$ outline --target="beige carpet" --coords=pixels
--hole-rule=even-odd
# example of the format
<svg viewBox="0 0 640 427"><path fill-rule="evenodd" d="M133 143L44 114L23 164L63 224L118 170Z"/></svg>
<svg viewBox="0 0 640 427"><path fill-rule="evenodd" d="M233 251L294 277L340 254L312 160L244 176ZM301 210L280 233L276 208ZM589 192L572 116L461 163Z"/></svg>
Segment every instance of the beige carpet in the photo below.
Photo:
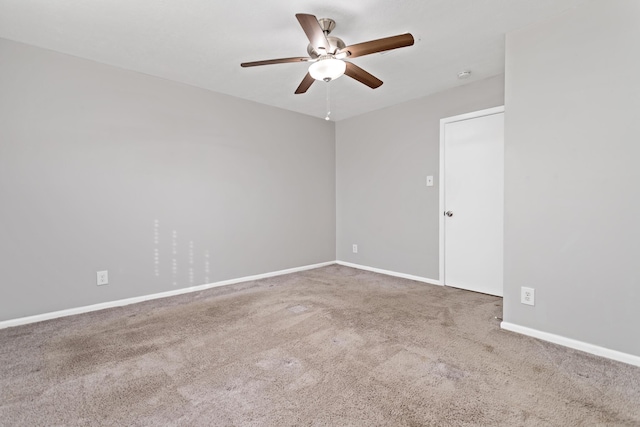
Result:
<svg viewBox="0 0 640 427"><path fill-rule="evenodd" d="M325 268L34 324L0 330L0 426L78 425L211 426L426 426L640 425L640 369L500 330L494 316L501 314L501 298L398 279L339 266Z"/></svg>

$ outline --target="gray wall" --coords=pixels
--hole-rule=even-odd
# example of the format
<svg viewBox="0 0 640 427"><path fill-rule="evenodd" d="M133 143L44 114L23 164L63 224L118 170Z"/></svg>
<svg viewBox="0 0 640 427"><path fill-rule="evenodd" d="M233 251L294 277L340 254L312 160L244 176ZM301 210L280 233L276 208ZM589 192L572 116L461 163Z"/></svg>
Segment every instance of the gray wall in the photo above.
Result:
<svg viewBox="0 0 640 427"><path fill-rule="evenodd" d="M640 251L640 166L640 85L637 80L640 62L640 1L618 0L614 2L593 2L545 23L510 34L507 38L506 69L505 284L504 317L507 322L640 356L640 276L638 266ZM536 307L519 304L520 286L530 286L536 289Z"/></svg>
<svg viewBox="0 0 640 427"><path fill-rule="evenodd" d="M0 320L20 317L328 261L335 260L335 161L334 124L324 121L5 40L0 40ZM96 270L109 270L110 285L96 287Z"/></svg>
<svg viewBox="0 0 640 427"><path fill-rule="evenodd" d="M336 123L337 237L337 256L339 260L437 280L439 276L439 197L438 193L439 155L439 120L443 118L487 108L504 105L504 81L502 75L466 85L429 96ZM434 187L426 187L426 175L434 175ZM352 244L358 244L358 254L352 253Z"/></svg>

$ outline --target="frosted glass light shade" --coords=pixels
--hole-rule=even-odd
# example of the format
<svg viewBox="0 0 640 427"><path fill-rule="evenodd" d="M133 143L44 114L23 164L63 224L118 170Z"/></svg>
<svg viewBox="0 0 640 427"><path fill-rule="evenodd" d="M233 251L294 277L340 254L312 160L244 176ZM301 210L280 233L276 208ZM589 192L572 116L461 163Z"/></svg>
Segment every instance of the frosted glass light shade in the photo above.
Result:
<svg viewBox="0 0 640 427"><path fill-rule="evenodd" d="M336 79L343 75L346 69L346 64L344 61L332 58L318 60L309 67L309 73L314 79L328 81Z"/></svg>

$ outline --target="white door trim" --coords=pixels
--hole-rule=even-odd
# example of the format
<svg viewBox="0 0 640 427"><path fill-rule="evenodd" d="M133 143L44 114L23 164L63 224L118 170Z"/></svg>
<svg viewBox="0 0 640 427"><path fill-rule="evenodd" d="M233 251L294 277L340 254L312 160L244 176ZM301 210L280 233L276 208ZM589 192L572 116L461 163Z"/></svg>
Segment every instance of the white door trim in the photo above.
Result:
<svg viewBox="0 0 640 427"><path fill-rule="evenodd" d="M497 114L504 113L504 106L500 106L445 118L440 120L440 136L439 159L439 281L441 285L446 286L444 270L445 266L444 251L444 198L445 194L444 185L444 169L445 161L444 154L445 134L444 136L445 125L450 123L482 117Z"/></svg>

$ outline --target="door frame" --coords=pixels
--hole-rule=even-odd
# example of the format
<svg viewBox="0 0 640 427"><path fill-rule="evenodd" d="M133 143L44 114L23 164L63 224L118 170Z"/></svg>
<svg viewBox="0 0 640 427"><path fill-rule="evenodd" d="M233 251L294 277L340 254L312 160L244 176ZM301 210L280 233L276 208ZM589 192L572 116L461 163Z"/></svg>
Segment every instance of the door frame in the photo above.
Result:
<svg viewBox="0 0 640 427"><path fill-rule="evenodd" d="M445 225L444 218L445 182L444 178L445 174L445 127L447 124L496 114L504 113L504 106L495 107L472 112L450 117L440 119L440 136L439 159L439 281L441 285L446 286L445 275L445 252L444 229Z"/></svg>

